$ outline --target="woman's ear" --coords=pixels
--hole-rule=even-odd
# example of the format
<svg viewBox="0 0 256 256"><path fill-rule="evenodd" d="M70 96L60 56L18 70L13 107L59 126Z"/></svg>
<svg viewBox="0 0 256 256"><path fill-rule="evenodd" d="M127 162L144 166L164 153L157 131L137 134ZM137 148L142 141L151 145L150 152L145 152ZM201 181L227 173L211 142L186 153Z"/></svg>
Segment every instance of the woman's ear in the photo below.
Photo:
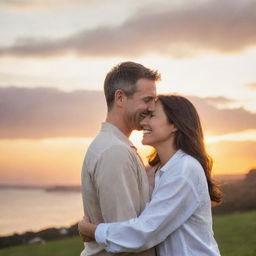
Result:
<svg viewBox="0 0 256 256"><path fill-rule="evenodd" d="M117 106L122 107L126 99L126 95L125 94L122 90L119 89L115 91L115 102Z"/></svg>
<svg viewBox="0 0 256 256"><path fill-rule="evenodd" d="M173 134L178 131L178 129L173 123L172 125L172 134Z"/></svg>

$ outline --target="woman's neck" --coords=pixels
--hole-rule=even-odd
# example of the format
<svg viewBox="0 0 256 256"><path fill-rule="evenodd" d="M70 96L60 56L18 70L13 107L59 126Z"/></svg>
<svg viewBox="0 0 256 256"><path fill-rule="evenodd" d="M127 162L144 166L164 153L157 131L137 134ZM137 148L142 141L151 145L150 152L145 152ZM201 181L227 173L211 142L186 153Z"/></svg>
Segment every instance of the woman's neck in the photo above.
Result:
<svg viewBox="0 0 256 256"><path fill-rule="evenodd" d="M171 143L171 146L169 140L168 143L161 143L161 145L158 145L154 147L156 148L161 164L161 166L165 165L168 161L177 151L177 149Z"/></svg>

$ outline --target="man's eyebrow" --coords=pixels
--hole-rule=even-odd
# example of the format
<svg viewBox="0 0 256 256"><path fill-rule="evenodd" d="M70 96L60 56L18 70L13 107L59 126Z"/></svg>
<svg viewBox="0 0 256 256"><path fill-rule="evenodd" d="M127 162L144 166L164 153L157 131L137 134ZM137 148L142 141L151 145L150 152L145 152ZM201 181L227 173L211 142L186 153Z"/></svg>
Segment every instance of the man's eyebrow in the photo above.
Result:
<svg viewBox="0 0 256 256"><path fill-rule="evenodd" d="M145 100L151 100L155 98L156 97L151 96L148 96L143 98Z"/></svg>

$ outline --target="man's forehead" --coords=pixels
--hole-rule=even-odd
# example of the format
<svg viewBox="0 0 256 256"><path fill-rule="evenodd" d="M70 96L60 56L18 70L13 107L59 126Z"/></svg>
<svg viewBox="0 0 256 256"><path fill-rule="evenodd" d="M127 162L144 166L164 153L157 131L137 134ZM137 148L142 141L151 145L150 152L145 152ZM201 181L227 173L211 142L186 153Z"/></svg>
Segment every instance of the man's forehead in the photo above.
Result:
<svg viewBox="0 0 256 256"><path fill-rule="evenodd" d="M143 93L155 93L156 92L156 88L154 87L148 86L150 87L141 88L137 88L136 92Z"/></svg>
<svg viewBox="0 0 256 256"><path fill-rule="evenodd" d="M143 78L142 78L138 80L136 84L138 89L152 88L156 87L156 82L154 80Z"/></svg>
<svg viewBox="0 0 256 256"><path fill-rule="evenodd" d="M154 99L158 96L156 96L156 92L154 91L155 92L143 91L145 92L141 91L138 91L135 93L137 97L145 99L148 98L148 99L152 99L156 100Z"/></svg>
<svg viewBox="0 0 256 256"><path fill-rule="evenodd" d="M145 94L156 95L156 85L154 84L153 84L146 86L147 85L141 86L137 86L136 92L141 94Z"/></svg>

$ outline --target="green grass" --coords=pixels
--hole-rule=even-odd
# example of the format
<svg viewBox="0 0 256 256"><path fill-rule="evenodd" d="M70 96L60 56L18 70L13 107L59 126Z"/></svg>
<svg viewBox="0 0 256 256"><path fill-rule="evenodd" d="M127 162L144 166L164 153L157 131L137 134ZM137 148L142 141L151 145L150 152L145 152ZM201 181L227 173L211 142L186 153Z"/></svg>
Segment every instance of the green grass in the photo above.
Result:
<svg viewBox="0 0 256 256"><path fill-rule="evenodd" d="M218 215L214 217L214 229L215 237L218 243L222 256L256 256L256 211L252 211L250 212L242 213L238 213L230 215Z"/></svg>
<svg viewBox="0 0 256 256"><path fill-rule="evenodd" d="M80 237L75 237L73 238L68 238L60 240L52 241L45 243L47 244L40 245L42 244L27 245L17 246L0 250L0 256L79 256L84 247L83 244L79 238Z"/></svg>
<svg viewBox="0 0 256 256"><path fill-rule="evenodd" d="M256 211L252 211L250 212L242 213L238 213L230 215L223 215L214 217L214 227L215 237L219 245L220 250L222 256L256 256ZM56 241L48 242L44 245L30 245L18 246L10 248L0 250L0 256L79 256L83 248L83 244L78 237L74 237Z"/></svg>

